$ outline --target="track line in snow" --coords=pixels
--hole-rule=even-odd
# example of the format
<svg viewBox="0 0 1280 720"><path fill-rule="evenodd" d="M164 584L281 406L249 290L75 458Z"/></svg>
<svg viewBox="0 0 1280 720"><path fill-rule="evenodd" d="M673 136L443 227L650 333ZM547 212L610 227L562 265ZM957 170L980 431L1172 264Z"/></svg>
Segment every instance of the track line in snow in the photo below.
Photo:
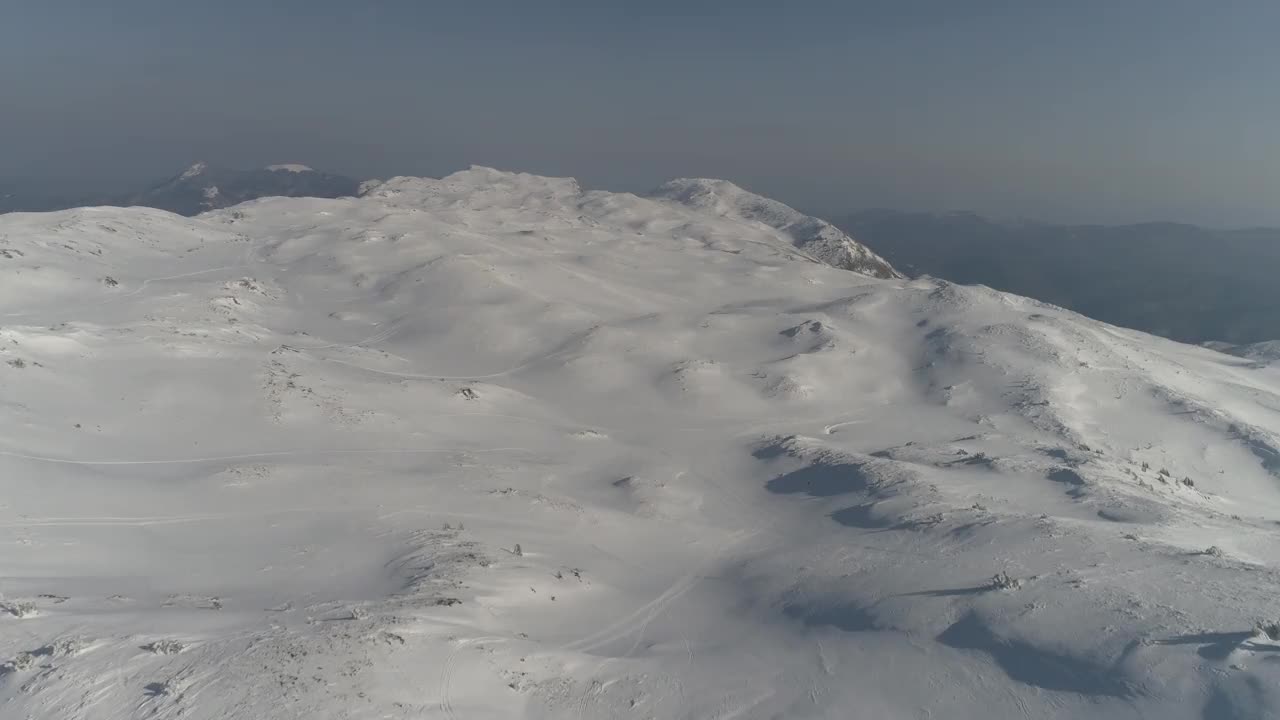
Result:
<svg viewBox="0 0 1280 720"><path fill-rule="evenodd" d="M7 318L18 317L29 317L35 315L58 313L62 315L87 309L94 309L120 302L139 295L147 289L152 283L183 279L228 270L233 270L248 267L244 265L230 265L185 273L169 276L146 279L135 289L123 294L103 299L97 302L63 308L45 309L37 311L13 312L0 315Z"/></svg>
<svg viewBox="0 0 1280 720"><path fill-rule="evenodd" d="M190 458L139 460L80 460L32 455L0 450L0 457L4 457L56 464L105 466L126 466L192 464L229 461L326 455L425 455L436 454L521 452L533 454L537 451L526 448L475 448L457 447L437 449L331 449L287 450Z"/></svg>
<svg viewBox="0 0 1280 720"><path fill-rule="evenodd" d="M850 421L842 422L826 426L824 429L824 434L830 435L835 433L837 429L849 426L866 423L868 420L852 420Z"/></svg>
<svg viewBox="0 0 1280 720"><path fill-rule="evenodd" d="M609 624L593 633L561 646L562 650L586 652L624 635L641 623L653 608L662 606L685 592L696 580L697 568L695 570L679 578L658 596L636 609L631 613Z"/></svg>
<svg viewBox="0 0 1280 720"><path fill-rule="evenodd" d="M464 375L438 375L392 371L368 367L335 358L319 357L317 360L346 366L366 372L405 379L413 379L443 381L466 381L492 379L507 376L540 362L546 361L566 352L567 349L539 356L502 371L488 374Z"/></svg>
<svg viewBox="0 0 1280 720"><path fill-rule="evenodd" d="M507 376L534 365L567 353L576 346L578 342L588 337L598 326L593 326L572 336L562 344L560 349L534 357L508 369L488 374L468 375L438 375L392 371L369 367L334 358L324 357L315 357L318 361L334 363L371 373L406 379L413 379L446 381L455 380L462 381L483 380ZM393 329L351 345L332 345L311 347L299 346L289 346L303 352L333 348L350 349L381 341L380 334L388 337L399 329ZM399 322L406 316L391 322Z"/></svg>
<svg viewBox="0 0 1280 720"><path fill-rule="evenodd" d="M183 524L238 519L249 517L266 517L291 514L339 513L350 511L348 507L335 508L319 507L315 508L293 508L262 512L244 512L173 516L127 517L107 516L26 518L22 522L0 523L0 528L69 527L140 527Z"/></svg>
<svg viewBox="0 0 1280 720"><path fill-rule="evenodd" d="M416 508L403 508L377 516L377 521L383 521L404 515L418 515L430 517L443 518L447 520L456 519L466 519L483 521L490 524L496 524L504 527L521 528L528 530L546 531L548 525L544 522L522 522L490 513L469 513L440 509Z"/></svg>
<svg viewBox="0 0 1280 720"><path fill-rule="evenodd" d="M737 531L717 550L687 573L679 578L661 594L624 617L593 633L561 646L562 651L590 652L638 631L642 639L644 630L673 603L688 592L705 578L705 570L721 560L731 550L759 532ZM628 652L628 656L637 649L640 639Z"/></svg>
<svg viewBox="0 0 1280 720"><path fill-rule="evenodd" d="M451 651L447 657L442 668L438 685L439 702L438 707L442 714L450 720L457 720L458 716L453 706L451 692L452 677L456 674L459 653L467 648L490 642L506 642L508 638L496 636L487 636L478 638L465 639L458 642Z"/></svg>
<svg viewBox="0 0 1280 720"><path fill-rule="evenodd" d="M335 343L313 346L307 346L289 345L295 349L306 352L330 349L356 349L379 343L393 336L404 329L399 325L412 316L407 313L385 322L388 327L354 343ZM324 361L328 358L319 358Z"/></svg>

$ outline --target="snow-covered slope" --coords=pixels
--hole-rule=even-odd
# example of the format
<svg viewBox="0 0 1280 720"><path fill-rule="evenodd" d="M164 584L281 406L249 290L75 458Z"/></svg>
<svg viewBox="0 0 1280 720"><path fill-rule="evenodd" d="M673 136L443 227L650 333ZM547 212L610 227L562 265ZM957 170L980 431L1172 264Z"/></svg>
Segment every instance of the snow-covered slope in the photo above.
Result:
<svg viewBox="0 0 1280 720"><path fill-rule="evenodd" d="M1241 345L1221 342L1213 342L1205 343L1205 346L1218 351L1253 360L1259 363L1273 363L1280 360L1280 340L1274 340Z"/></svg>
<svg viewBox="0 0 1280 720"><path fill-rule="evenodd" d="M832 225L820 219L804 215L779 202L753 194L727 181L711 179L676 179L664 184L651 193L652 197L677 202L701 211L733 219L759 223L782 232L797 247L813 257L833 266L880 278L903 278L889 263Z"/></svg>
<svg viewBox="0 0 1280 720"><path fill-rule="evenodd" d="M189 219L143 209L87 209L0 219L0 717L29 718L1244 718L1276 716L1279 645L1254 623L1278 619L1280 370L1123 330L1022 298L933 280L873 279L809 261L786 234L739 212L579 189L573 181L474 169L440 180L396 178L345 200L268 198Z"/></svg>

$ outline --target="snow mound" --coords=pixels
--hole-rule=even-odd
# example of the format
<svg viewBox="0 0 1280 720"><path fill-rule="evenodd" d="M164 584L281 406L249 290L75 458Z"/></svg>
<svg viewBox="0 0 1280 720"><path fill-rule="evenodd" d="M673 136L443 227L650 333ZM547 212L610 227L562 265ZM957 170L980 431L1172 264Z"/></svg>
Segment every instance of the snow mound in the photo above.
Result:
<svg viewBox="0 0 1280 720"><path fill-rule="evenodd" d="M315 172L314 169L306 165L298 164L277 164L268 166L265 169L269 171L280 171L296 173Z"/></svg>

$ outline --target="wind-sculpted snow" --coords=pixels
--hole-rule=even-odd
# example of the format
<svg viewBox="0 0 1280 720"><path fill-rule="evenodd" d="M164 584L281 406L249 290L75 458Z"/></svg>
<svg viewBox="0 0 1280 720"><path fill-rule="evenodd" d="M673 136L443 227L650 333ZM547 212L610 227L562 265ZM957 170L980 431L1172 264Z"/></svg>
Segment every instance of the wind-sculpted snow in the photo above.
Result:
<svg viewBox="0 0 1280 720"><path fill-rule="evenodd" d="M1114 328L1032 300L936 281L877 278L829 266L800 242L792 215L704 180L657 199L582 190L575 182L475 168L443 179L393 178L349 199L263 199L189 219L138 208L0 216L0 716L43 719L184 718L1251 718L1277 715L1280 373L1276 366Z"/></svg>
<svg viewBox="0 0 1280 720"><path fill-rule="evenodd" d="M760 223L779 231L791 239L796 247L827 264L879 278L899 278L904 277L886 261L829 223L800 213L782 203L750 193L725 180L687 179L672 180L654 191L652 197L670 200L725 217Z"/></svg>

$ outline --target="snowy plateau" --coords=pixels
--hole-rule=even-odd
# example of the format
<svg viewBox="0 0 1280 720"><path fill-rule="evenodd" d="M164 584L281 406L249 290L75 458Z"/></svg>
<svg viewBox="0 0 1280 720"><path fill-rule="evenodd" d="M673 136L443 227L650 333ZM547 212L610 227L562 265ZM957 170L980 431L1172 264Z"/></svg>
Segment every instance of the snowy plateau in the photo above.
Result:
<svg viewBox="0 0 1280 720"><path fill-rule="evenodd" d="M647 197L582 190L576 182L474 168L442 179L400 178L369 185L354 199L265 198L187 218L148 208L94 208L0 216L0 718L37 720L355 718L919 719L1066 718L1256 719L1280 714L1280 366L1109 326L1026 298L929 279L908 280L835 228L720 181L676 180Z"/></svg>

